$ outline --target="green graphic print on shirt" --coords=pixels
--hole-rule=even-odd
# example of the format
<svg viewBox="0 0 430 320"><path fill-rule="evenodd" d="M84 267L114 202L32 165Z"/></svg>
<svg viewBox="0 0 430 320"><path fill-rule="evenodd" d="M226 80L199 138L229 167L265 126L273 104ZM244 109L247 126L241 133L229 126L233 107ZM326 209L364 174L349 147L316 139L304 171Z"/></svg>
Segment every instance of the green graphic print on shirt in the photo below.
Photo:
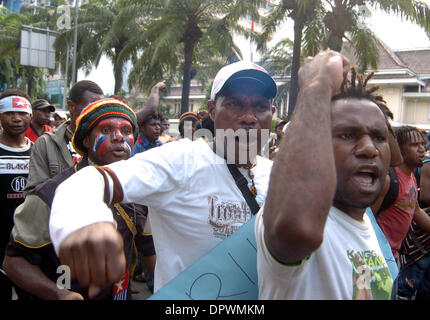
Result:
<svg viewBox="0 0 430 320"><path fill-rule="evenodd" d="M353 267L353 272L352 276L353 284L353 300L360 300L366 299L374 300L386 300L390 299L392 287L392 279L388 268L383 257L379 255L373 250L359 251L347 250L347 255Z"/></svg>

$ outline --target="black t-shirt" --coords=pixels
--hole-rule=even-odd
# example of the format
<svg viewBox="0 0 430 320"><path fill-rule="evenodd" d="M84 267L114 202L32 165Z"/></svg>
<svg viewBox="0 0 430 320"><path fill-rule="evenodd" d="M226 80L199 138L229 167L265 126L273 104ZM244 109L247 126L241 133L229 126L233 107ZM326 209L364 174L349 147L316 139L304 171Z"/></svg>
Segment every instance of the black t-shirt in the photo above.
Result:
<svg viewBox="0 0 430 320"><path fill-rule="evenodd" d="M0 189L1 209L0 211L2 216L0 226L0 261L3 261L6 246L9 241L10 233L13 227L13 217L16 207L24 201L24 189L27 183L31 150L32 143L28 139L28 145L23 148L13 148L0 143Z"/></svg>

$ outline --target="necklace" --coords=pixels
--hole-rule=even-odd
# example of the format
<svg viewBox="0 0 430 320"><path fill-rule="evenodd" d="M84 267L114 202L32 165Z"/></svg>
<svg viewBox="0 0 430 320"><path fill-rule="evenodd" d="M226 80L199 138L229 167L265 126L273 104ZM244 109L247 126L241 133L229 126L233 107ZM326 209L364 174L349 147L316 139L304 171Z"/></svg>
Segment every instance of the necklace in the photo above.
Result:
<svg viewBox="0 0 430 320"><path fill-rule="evenodd" d="M248 176L251 180L251 190L250 190L254 197L254 199L257 195L258 193L256 186L255 185L253 172L252 174L251 169L255 167L256 165L256 163L252 163L249 165L236 165L237 168L247 169ZM216 151L216 146L215 141L212 146L212 149L214 153L218 153Z"/></svg>

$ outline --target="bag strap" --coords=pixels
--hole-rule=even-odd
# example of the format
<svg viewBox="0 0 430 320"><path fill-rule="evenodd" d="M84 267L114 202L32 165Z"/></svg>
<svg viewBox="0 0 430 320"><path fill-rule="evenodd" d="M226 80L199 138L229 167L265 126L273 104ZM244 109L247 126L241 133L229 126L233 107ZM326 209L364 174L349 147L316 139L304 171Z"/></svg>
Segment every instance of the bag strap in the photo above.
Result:
<svg viewBox="0 0 430 320"><path fill-rule="evenodd" d="M250 190L248 186L248 182L247 180L238 169L235 164L227 164L227 167L235 182L241 192L247 203L250 210L253 215L256 215L260 209L260 207L251 191ZM215 141L212 146L212 149L215 154L217 154L216 146Z"/></svg>
<svg viewBox="0 0 430 320"><path fill-rule="evenodd" d="M377 218L380 212L387 209L394 203L397 198L399 191L399 184L397 175L394 168L393 167L389 167L390 184L389 189L378 211L375 215L375 218Z"/></svg>
<svg viewBox="0 0 430 320"><path fill-rule="evenodd" d="M248 182L247 180L238 169L234 164L227 164L227 166L231 174L234 179L236 184L244 197L253 215L254 215L259 211L260 207L255 199L254 195L253 195L248 186Z"/></svg>
<svg viewBox="0 0 430 320"><path fill-rule="evenodd" d="M414 230L410 230L410 236L415 244L421 252L422 253L425 255L429 254L428 253L428 251L423 247L421 243L415 235L413 231Z"/></svg>
<svg viewBox="0 0 430 320"><path fill-rule="evenodd" d="M108 205L112 204L119 203L122 201L124 197L122 187L120 182L116 175L110 168L103 166L94 166L102 175L105 183L104 198L104 202ZM113 197L111 201L109 203L110 197L110 192L107 174L109 174L113 182Z"/></svg>
<svg viewBox="0 0 430 320"><path fill-rule="evenodd" d="M133 236L136 236L137 232L136 226L135 225L135 221L132 220L121 205L122 204L116 203L112 206L114 206L121 216L129 230L132 232Z"/></svg>

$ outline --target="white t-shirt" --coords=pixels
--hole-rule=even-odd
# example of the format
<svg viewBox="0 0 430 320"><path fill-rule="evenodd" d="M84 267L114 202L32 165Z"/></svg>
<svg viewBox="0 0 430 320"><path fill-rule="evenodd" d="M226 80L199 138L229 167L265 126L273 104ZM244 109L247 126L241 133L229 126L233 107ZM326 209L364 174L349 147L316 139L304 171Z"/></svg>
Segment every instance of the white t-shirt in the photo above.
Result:
<svg viewBox="0 0 430 320"><path fill-rule="evenodd" d="M256 217L255 230L258 248L257 253L257 262L259 293L259 299L303 299L327 300L344 299L389 299L391 294L392 280L388 267L381 251L370 221L365 214L363 221L357 221L336 208L331 207L325 226L323 244L298 266L289 266L276 261L269 252L264 241L263 208Z"/></svg>
<svg viewBox="0 0 430 320"><path fill-rule="evenodd" d="M116 173L124 191L124 203L134 202L150 207L150 221L157 257L154 285L156 291L250 219L252 215L240 191L236 185L223 159L216 155L203 139L193 142L188 139L182 139L136 155L128 160L114 163L108 166ZM104 185L102 177L94 168L89 167L79 171L58 187L52 207L50 226L51 239L57 251L60 243L72 232L86 225L101 221L112 221L111 214L102 202ZM272 161L258 156L257 164L252 170L257 191L257 202L262 204L266 196ZM241 169L242 174L250 181L246 171Z"/></svg>

